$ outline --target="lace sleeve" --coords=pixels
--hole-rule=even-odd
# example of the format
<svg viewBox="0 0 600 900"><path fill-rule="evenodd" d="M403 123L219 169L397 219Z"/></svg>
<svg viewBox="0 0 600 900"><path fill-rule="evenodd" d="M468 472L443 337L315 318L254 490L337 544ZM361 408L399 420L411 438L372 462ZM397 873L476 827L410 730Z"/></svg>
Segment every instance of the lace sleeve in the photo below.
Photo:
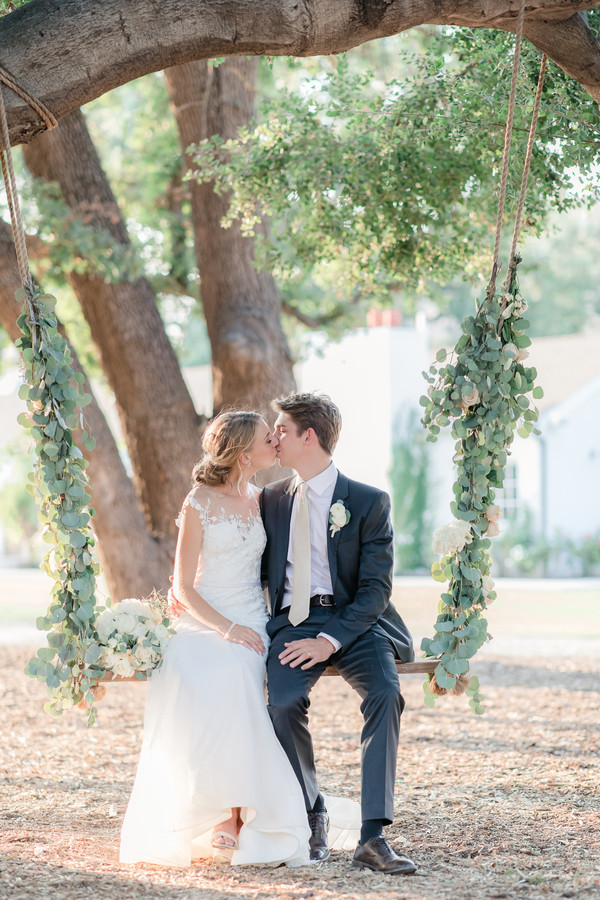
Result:
<svg viewBox="0 0 600 900"><path fill-rule="evenodd" d="M181 526L182 516L186 508L190 506L198 512L203 525L206 525L209 520L209 514L210 498L206 497L204 505L190 493L185 499L178 517L174 520L178 528Z"/></svg>

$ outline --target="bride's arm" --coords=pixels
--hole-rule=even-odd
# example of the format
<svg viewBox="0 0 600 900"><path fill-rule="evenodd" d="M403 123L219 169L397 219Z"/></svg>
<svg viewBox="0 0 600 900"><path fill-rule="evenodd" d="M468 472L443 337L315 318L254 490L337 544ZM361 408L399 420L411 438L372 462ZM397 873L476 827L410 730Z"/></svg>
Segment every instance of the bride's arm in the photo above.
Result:
<svg viewBox="0 0 600 900"><path fill-rule="evenodd" d="M201 518L191 505L186 505L182 511L175 559L173 591L178 602L195 618L216 631L223 637L236 643L244 644L260 654L264 653L264 645L259 635L251 629L233 622L213 608L196 590L194 586L203 540L203 528Z"/></svg>

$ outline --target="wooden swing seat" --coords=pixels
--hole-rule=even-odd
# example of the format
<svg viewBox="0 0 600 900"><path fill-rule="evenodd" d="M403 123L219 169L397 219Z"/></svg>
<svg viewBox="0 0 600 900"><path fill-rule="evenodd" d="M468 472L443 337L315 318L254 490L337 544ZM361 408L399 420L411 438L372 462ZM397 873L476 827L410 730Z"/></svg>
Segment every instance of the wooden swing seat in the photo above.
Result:
<svg viewBox="0 0 600 900"><path fill-rule="evenodd" d="M439 662L439 658L420 658L410 662L396 661L396 667L399 675L422 674L433 674ZM100 683L104 685L112 683L130 682L137 683L145 683L146 678L141 679L134 675L129 677L115 676L110 677L110 673L107 673ZM323 676L339 676L337 669L332 664L325 669Z"/></svg>
<svg viewBox="0 0 600 900"><path fill-rule="evenodd" d="M420 658L410 662L403 662L396 659L396 667L399 674L433 674L439 662L438 658ZM328 666L323 674L325 676L338 676L339 674L334 665Z"/></svg>

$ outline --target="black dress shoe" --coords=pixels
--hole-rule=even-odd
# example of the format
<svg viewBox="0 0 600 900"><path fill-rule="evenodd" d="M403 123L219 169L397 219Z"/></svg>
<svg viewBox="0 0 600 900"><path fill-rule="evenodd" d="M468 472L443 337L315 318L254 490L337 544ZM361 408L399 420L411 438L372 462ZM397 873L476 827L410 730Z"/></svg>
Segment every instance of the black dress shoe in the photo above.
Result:
<svg viewBox="0 0 600 900"><path fill-rule="evenodd" d="M365 868L387 874L409 875L416 873L417 867L413 861L406 857L398 856L389 846L382 835L368 840L363 844L359 844L355 852L352 865L359 868Z"/></svg>
<svg viewBox="0 0 600 900"><path fill-rule="evenodd" d="M329 859L330 855L328 844L328 838L329 818L326 812L308 812L308 820L311 831L311 836L309 840L310 860L317 862L322 862Z"/></svg>

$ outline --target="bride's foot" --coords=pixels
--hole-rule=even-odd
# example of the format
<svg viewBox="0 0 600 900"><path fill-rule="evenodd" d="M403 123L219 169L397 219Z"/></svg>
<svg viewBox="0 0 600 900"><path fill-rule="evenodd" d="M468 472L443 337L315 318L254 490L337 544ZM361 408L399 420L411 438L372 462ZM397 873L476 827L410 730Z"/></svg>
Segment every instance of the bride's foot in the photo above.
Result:
<svg viewBox="0 0 600 900"><path fill-rule="evenodd" d="M238 846L238 835L243 823L240 816L241 810L235 807L230 818L216 826L212 835L213 860L217 863L224 864L230 863L234 852Z"/></svg>
<svg viewBox="0 0 600 900"><path fill-rule="evenodd" d="M229 864L238 845L237 838L232 836L229 832L221 831L213 831L212 840L212 853L214 862L220 864Z"/></svg>

